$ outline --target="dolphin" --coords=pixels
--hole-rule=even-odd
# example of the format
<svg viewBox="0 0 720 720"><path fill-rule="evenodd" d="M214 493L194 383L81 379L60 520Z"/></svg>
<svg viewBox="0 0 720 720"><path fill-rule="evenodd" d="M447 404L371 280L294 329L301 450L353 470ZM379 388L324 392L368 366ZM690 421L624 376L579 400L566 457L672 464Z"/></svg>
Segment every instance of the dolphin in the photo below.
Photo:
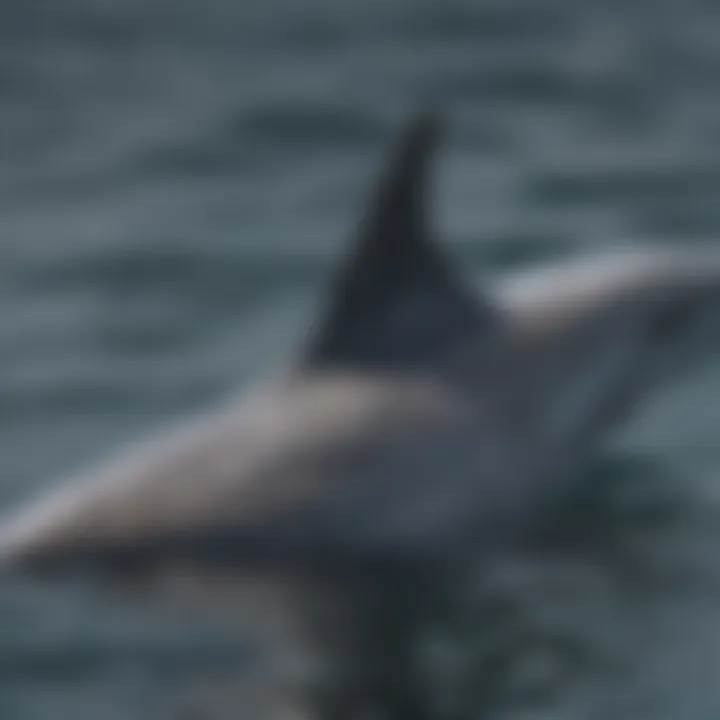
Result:
<svg viewBox="0 0 720 720"><path fill-rule="evenodd" d="M682 252L665 249L616 253L609 259L574 260L477 287L466 281L436 243L430 215L430 162L441 128L437 116L422 112L407 125L389 158L326 303L289 367L225 406L124 451L9 514L0 527L0 563L6 572L73 577L78 572L104 580L159 575L170 565L220 573L225 577L261 577L284 588L306 624L308 638L332 671L302 682L299 701L310 715L326 720L378 710L394 720L428 716L412 679L412 646L418 631L489 555L527 545L551 518L549 511L572 484L572 471L593 445L653 387L720 343L720 259L709 251Z"/></svg>

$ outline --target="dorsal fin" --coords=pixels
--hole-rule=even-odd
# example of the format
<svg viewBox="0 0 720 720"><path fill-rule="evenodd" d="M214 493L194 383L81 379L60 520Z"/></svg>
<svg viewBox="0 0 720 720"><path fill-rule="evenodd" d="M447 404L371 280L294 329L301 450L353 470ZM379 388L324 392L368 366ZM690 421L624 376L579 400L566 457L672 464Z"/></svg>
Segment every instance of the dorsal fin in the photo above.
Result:
<svg viewBox="0 0 720 720"><path fill-rule="evenodd" d="M433 241L428 219L429 164L439 136L439 121L433 114L421 113L411 121L400 139L380 180L378 189L361 222L355 248L341 272L329 299L329 309L316 329L306 350L305 363L308 367L344 367L361 368L429 365L453 338L487 323L494 311L465 288Z"/></svg>

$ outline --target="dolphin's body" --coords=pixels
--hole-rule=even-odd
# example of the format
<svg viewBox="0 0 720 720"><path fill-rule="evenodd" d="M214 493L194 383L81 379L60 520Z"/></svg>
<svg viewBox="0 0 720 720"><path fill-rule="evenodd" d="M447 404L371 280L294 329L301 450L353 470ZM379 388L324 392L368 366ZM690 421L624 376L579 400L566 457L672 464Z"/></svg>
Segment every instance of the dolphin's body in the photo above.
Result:
<svg viewBox="0 0 720 720"><path fill-rule="evenodd" d="M112 575L156 571L169 563L307 579L340 600L342 627L352 627L352 640L330 637L333 652L346 653L347 676L312 701L323 719L377 702L394 718L421 717L405 682L409 640L440 589L446 592L486 554L528 541L549 516L542 511L559 498L588 446L640 397L650 384L720 343L720 259L705 251L620 253L611 261L576 262L504 282L492 293L487 285L475 291L463 284L432 240L426 218L427 159L435 141L435 122L422 117L407 130L361 228L358 242L331 295L329 308L290 370L221 411L195 421L64 484L57 492L10 516L0 530L0 556L7 567L40 571L82 568Z"/></svg>

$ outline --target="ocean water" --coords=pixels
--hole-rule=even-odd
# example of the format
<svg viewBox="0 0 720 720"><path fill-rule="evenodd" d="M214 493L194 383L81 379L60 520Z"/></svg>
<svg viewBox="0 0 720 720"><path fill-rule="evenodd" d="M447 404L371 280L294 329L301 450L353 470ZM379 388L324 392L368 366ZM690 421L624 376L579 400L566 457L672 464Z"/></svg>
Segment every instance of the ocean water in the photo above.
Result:
<svg viewBox="0 0 720 720"><path fill-rule="evenodd" d="M211 404L284 357L305 325L358 214L365 189L393 132L412 109L429 100L448 111L449 127L438 186L438 225L467 273L494 272L579 250L630 242L714 243L720 231L720 9L698 0L620 3L585 0L386 1L192 0L4 0L0 5L0 503L4 509L161 423ZM503 623L458 626L470 670L448 672L448 697L469 702L477 717L705 720L720 717L720 603L715 570L720 428L720 370L710 365L648 403L639 417L587 463L587 478L625 499L599 517L640 550L629 574L577 557L501 568L499 578L510 614ZM218 629L192 627L163 608L134 609L69 594L3 587L0 599L0 717L4 720L251 717L228 679L247 659L245 646ZM197 710L182 691L198 683ZM224 687L208 691L203 677Z"/></svg>

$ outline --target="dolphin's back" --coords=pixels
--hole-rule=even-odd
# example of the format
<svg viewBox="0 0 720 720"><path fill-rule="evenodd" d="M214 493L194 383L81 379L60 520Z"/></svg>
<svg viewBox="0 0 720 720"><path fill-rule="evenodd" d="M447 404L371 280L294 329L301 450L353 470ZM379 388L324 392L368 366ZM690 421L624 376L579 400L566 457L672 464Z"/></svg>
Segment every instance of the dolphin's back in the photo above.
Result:
<svg viewBox="0 0 720 720"><path fill-rule="evenodd" d="M252 552L285 557L332 548L360 554L369 546L389 550L431 539L436 524L428 507L426 524L411 507L424 504L422 476L425 471L442 472L442 468L428 465L430 458L446 458L441 439L455 436L475 420L465 403L451 388L436 384L344 377L288 380L216 415L209 416L142 445L99 468L63 485L53 494L15 516L0 534L0 553L13 562L51 563L69 557L76 561L131 557L151 561L154 555L233 554L239 563ZM453 486L438 486L436 477L428 477L427 486L452 502Z"/></svg>

